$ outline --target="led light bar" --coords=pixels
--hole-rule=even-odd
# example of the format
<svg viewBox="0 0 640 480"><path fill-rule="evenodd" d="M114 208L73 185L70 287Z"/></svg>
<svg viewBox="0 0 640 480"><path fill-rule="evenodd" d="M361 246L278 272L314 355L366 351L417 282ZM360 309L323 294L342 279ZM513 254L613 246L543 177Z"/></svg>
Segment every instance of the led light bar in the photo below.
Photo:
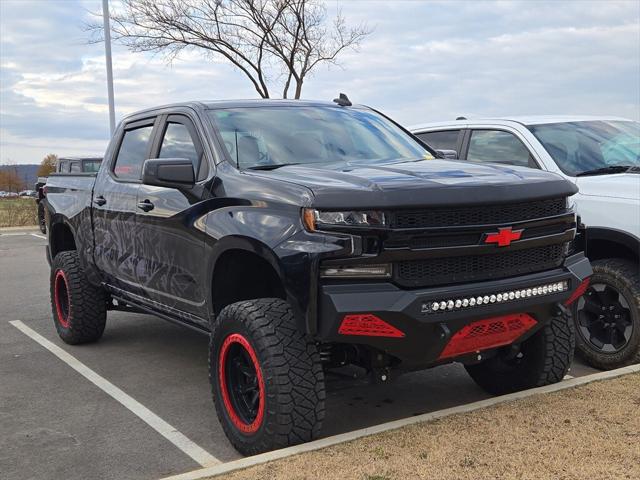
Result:
<svg viewBox="0 0 640 480"><path fill-rule="evenodd" d="M567 280L553 283L524 288L516 290L511 290L491 293L470 297L450 299L435 300L423 303L422 309L422 313L434 313L461 310L473 307L492 304L500 304L517 300L555 294L561 292L567 291L569 287Z"/></svg>

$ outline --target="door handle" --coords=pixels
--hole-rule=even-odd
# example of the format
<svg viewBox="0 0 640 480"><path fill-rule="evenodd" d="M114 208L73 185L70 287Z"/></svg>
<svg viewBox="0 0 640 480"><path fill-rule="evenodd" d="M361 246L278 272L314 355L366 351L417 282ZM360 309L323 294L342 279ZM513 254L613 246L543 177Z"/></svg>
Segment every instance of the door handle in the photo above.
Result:
<svg viewBox="0 0 640 480"><path fill-rule="evenodd" d="M154 208L154 204L149 200L147 199L143 201L142 201L137 204L138 208L146 212L150 211Z"/></svg>
<svg viewBox="0 0 640 480"><path fill-rule="evenodd" d="M96 205L101 206L105 205L106 203L106 199L102 196L97 196L99 197L95 197L93 201Z"/></svg>

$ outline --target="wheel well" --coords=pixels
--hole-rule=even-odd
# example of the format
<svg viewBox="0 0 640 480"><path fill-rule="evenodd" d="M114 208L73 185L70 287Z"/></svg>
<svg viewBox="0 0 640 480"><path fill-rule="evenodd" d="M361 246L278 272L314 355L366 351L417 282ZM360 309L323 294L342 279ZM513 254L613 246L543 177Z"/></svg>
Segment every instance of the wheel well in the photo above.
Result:
<svg viewBox="0 0 640 480"><path fill-rule="evenodd" d="M626 245L613 240L601 239L597 239L589 240L587 235L587 245L586 249L587 253L587 257L591 260L597 260L607 258L622 258L634 261L638 261L638 254Z"/></svg>
<svg viewBox="0 0 640 480"><path fill-rule="evenodd" d="M242 250L231 250L226 252L217 260L213 275L212 294L214 312L216 316L226 306L239 301L260 298L277 298L286 299L285 291L279 276L271 264L265 259L254 253Z"/></svg>
<svg viewBox="0 0 640 480"><path fill-rule="evenodd" d="M53 226L50 234L51 250L51 258L53 259L59 252L66 251L77 250L73 234L70 228L66 225L61 223Z"/></svg>

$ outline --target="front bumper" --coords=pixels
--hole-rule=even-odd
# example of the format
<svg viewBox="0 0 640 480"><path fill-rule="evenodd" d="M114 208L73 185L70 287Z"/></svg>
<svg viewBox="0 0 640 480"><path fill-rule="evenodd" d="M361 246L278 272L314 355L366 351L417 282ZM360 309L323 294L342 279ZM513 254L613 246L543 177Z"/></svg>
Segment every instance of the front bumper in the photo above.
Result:
<svg viewBox="0 0 640 480"><path fill-rule="evenodd" d="M402 360L406 366L421 366L438 363L438 357L454 334L466 325L477 320L516 313L526 313L532 316L538 323L532 333L544 325L557 312L557 305L565 302L582 281L592 274L590 263L581 252L566 259L562 267L553 270L495 281L416 290L404 290L391 283L326 284L320 287L318 340L325 342L350 343L367 345L376 348ZM482 296L496 292L519 290L558 282L567 282L568 290L513 300L503 303L494 303L466 308L433 312L428 308L434 301ZM346 314L372 313L405 334L400 338L353 335L343 335L337 332Z"/></svg>

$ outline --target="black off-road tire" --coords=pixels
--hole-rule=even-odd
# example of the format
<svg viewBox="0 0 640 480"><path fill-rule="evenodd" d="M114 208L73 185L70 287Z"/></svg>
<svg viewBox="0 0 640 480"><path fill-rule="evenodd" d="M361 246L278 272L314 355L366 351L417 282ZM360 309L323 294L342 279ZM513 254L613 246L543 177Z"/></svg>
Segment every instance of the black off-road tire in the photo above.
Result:
<svg viewBox="0 0 640 480"><path fill-rule="evenodd" d="M44 207L43 201L38 202L37 210L38 222L39 228L42 233L46 233L46 221Z"/></svg>
<svg viewBox="0 0 640 480"><path fill-rule="evenodd" d="M580 318L578 309L582 302L576 301L573 306L573 312L576 324L576 346L579 357L595 368L606 370L618 368L635 363L640 363L640 267L638 263L629 260L613 258L593 261L592 266L594 272L590 280L590 285L605 284L616 289L618 295L622 295L629 308L628 319L631 323L631 334L626 344L617 351L613 352L604 352L592 344L580 328ZM591 292L587 288L587 295Z"/></svg>
<svg viewBox="0 0 640 480"><path fill-rule="evenodd" d="M101 337L104 331L106 322L106 296L104 290L89 284L82 268L76 251L64 251L57 254L52 265L50 279L50 292L53 317L56 330L63 341L69 344L78 344L96 341Z"/></svg>
<svg viewBox="0 0 640 480"><path fill-rule="evenodd" d="M287 302L280 299L257 299L235 303L224 308L213 323L209 353L209 374L217 415L226 435L234 447L243 455L252 455L309 441L316 437L321 427L325 411L325 390L324 375L317 347L313 341L298 331L292 311ZM249 373L261 371L262 385L258 376L254 383L258 386L256 416L247 415L243 422L240 413L251 411L242 408L241 401L233 403L232 394L233 375L231 355L232 348L241 353L245 366L236 370L244 372L249 363ZM241 375L236 384L241 384L246 378ZM253 354L255 360L248 361ZM260 417L260 403L263 407ZM237 409L232 405L241 405ZM242 391L234 388L233 392Z"/></svg>
<svg viewBox="0 0 640 480"><path fill-rule="evenodd" d="M494 356L480 363L465 366L468 373L479 386L491 394L500 395L559 382L564 378L568 371L572 362L575 345L575 334L573 321L571 315L566 312L551 319L551 321L522 343L518 355L508 348L504 348Z"/></svg>

